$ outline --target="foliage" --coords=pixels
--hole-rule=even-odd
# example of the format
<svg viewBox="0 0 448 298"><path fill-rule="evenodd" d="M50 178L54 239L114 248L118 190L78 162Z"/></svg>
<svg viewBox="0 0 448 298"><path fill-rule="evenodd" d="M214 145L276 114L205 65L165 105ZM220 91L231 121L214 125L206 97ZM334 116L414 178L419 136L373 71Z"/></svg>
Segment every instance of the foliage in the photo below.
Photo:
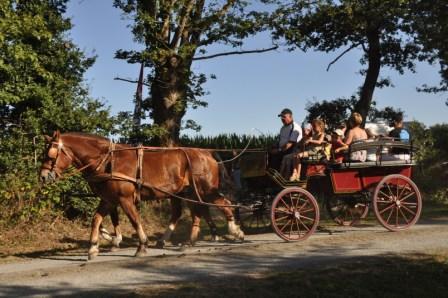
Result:
<svg viewBox="0 0 448 298"><path fill-rule="evenodd" d="M206 93L202 86L208 78L203 74L192 72L192 64L197 60L204 60L231 54L229 53L207 54L208 48L217 44L226 45L230 47L241 47L245 38L266 29L266 13L250 11L251 6L249 1L241 0L212 1L196 0L168 1L114 0L114 6L121 9L125 16L133 20L132 27L132 32L136 41L144 46L143 51L117 50L116 58L125 60L129 63L143 63L150 71L145 81L150 87L150 96L143 101L142 105L143 111L142 118L150 117L153 121L153 125L147 124L141 128L140 142L154 136L160 144L169 146L178 143L183 118L188 108L206 107L207 103L201 99ZM199 129L198 125L191 121L184 121L184 128Z"/></svg>
<svg viewBox="0 0 448 298"><path fill-rule="evenodd" d="M419 149L415 153L418 164L418 168L415 174L415 178L418 183L420 188L426 193L430 193L432 198L438 201L448 203L448 195L447 197L448 188L446 182L448 179L448 147L446 143L448 138L448 124L438 124L428 128L421 123L415 121L410 123L408 128L410 132L413 144Z"/></svg>
<svg viewBox="0 0 448 298"><path fill-rule="evenodd" d="M448 2L443 0L415 0L413 3L413 17L414 21L413 25L420 41L424 46L423 50L429 57L429 61L432 63L438 62L440 66L441 81L439 86L430 86L424 85L423 88L419 88L420 91L431 92L448 92L448 45L446 41L446 37L448 34ZM448 106L448 99L446 103Z"/></svg>
<svg viewBox="0 0 448 298"><path fill-rule="evenodd" d="M67 38L67 33L71 28L70 20L63 16L67 0L8 0L0 2L0 149L0 205L9 212L1 213L6 219L17 218L27 219L40 212L51 211L53 207L60 203L61 193L68 189L86 187L85 183L70 179L51 186L39 187L37 173L44 147L42 133L52 133L56 128L65 131L83 131L106 135L113 126L113 121L103 103L89 97L87 89L83 83L83 74L94 62L94 57L86 57L82 51Z"/></svg>
<svg viewBox="0 0 448 298"><path fill-rule="evenodd" d="M305 51L311 48L328 53L343 49L342 53L329 64L327 69L344 55L354 49L359 49L363 52L360 62L368 67L359 72L366 77L359 93L359 98L354 108L366 119L371 105L375 87L391 86L391 82L387 79L379 79L380 69L384 67L389 67L403 74L407 68L414 73L416 61L430 59L430 54L426 51L422 51L425 47L417 35L414 0L364 0L360 1L344 0L340 1L326 0L318 1L282 1L276 13L276 18L273 24L275 31L273 36L277 39L284 39L291 50L298 48ZM432 27L426 27L425 32L429 41L433 36ZM430 23L428 19L420 28ZM426 1L427 5L431 5L433 1Z"/></svg>

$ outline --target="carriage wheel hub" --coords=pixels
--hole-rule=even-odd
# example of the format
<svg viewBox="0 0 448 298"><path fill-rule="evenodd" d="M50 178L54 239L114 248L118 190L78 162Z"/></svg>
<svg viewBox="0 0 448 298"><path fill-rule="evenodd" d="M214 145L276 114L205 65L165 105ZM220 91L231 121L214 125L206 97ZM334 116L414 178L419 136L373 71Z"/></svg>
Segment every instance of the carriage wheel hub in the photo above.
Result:
<svg viewBox="0 0 448 298"><path fill-rule="evenodd" d="M395 200L397 201L395 202L398 207L402 206L401 205L401 202L399 200Z"/></svg>
<svg viewBox="0 0 448 298"><path fill-rule="evenodd" d="M300 217L300 212L299 211L295 211L294 214L295 218L299 219Z"/></svg>

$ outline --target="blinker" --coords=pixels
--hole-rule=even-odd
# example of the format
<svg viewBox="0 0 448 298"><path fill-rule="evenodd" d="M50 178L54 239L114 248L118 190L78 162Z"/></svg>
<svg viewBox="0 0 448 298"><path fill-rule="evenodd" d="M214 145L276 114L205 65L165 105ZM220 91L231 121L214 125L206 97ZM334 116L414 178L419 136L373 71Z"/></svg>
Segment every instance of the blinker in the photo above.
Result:
<svg viewBox="0 0 448 298"><path fill-rule="evenodd" d="M53 147L49 149L48 153L48 157L52 159L56 159L56 158L58 154L58 149Z"/></svg>

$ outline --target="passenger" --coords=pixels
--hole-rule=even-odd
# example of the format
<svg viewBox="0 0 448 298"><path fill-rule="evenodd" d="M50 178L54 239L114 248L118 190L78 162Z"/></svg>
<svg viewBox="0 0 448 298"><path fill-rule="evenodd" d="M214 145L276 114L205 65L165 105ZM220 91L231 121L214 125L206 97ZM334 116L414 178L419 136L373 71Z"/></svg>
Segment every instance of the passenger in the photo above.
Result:
<svg viewBox="0 0 448 298"><path fill-rule="evenodd" d="M296 156L294 163L294 169L292 174L290 178L290 181L300 180L301 168L301 160L304 158L308 158L310 157L316 160L320 160L324 156L323 149L322 145L324 144L325 130L325 124L321 119L316 119L312 121L312 128L313 130L312 137L304 141L305 149L304 151L300 151Z"/></svg>
<svg viewBox="0 0 448 298"><path fill-rule="evenodd" d="M277 144L271 149L269 159L269 166L275 169L279 169L285 172L279 172L285 177L289 177L291 170L291 164L288 168L287 162L289 161L287 157L284 161L284 157L297 151L297 146L298 142L302 139L302 131L300 125L293 121L292 112L289 108L284 108L278 116L280 117L283 124L282 128L280 130L279 140Z"/></svg>
<svg viewBox="0 0 448 298"><path fill-rule="evenodd" d="M350 129L346 135L344 143L349 146L356 142L364 141L368 139L367 133L361 126L363 120L361 115L355 111L350 117L349 122ZM367 153L366 150L361 150L350 153L350 161L358 161L365 162Z"/></svg>
<svg viewBox="0 0 448 298"><path fill-rule="evenodd" d="M398 114L395 118L393 122L395 128L389 133L389 137L393 138L395 141L399 141L407 143L411 142L410 141L410 135L407 130L403 128L403 114ZM403 160L410 161L410 153L408 149L398 148L392 148L390 156L384 156L383 160Z"/></svg>
<svg viewBox="0 0 448 298"><path fill-rule="evenodd" d="M348 145L345 144L342 139L344 137L344 133L341 129L337 129L332 133L331 138L331 152L332 158L336 163L340 163L343 162L344 156L344 151L348 150Z"/></svg>
<svg viewBox="0 0 448 298"><path fill-rule="evenodd" d="M343 137L345 137L347 130L347 124L345 120L343 121L341 121L337 127L337 129L340 129L343 133Z"/></svg>

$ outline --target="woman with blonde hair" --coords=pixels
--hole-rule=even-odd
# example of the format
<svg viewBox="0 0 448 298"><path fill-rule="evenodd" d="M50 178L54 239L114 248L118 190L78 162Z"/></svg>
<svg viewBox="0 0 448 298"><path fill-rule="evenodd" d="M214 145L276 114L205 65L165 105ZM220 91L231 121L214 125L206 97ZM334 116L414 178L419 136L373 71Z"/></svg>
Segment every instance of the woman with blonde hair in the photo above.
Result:
<svg viewBox="0 0 448 298"><path fill-rule="evenodd" d="M367 140L368 138L366 131L361 127L363 120L362 116L359 113L355 112L349 117L349 123L350 129L347 134L344 143L349 146L353 143ZM368 153L364 150L359 151L355 151L350 154L350 161L365 161Z"/></svg>
<svg viewBox="0 0 448 298"><path fill-rule="evenodd" d="M289 181L295 181L300 179L301 167L301 159L311 157L314 159L319 159L324 157L322 145L326 142L324 141L325 135L325 122L319 119L315 119L311 122L312 130L312 134L311 138L305 140L303 143L304 148L299 148L299 152L296 156L294 160L294 169L292 174Z"/></svg>

